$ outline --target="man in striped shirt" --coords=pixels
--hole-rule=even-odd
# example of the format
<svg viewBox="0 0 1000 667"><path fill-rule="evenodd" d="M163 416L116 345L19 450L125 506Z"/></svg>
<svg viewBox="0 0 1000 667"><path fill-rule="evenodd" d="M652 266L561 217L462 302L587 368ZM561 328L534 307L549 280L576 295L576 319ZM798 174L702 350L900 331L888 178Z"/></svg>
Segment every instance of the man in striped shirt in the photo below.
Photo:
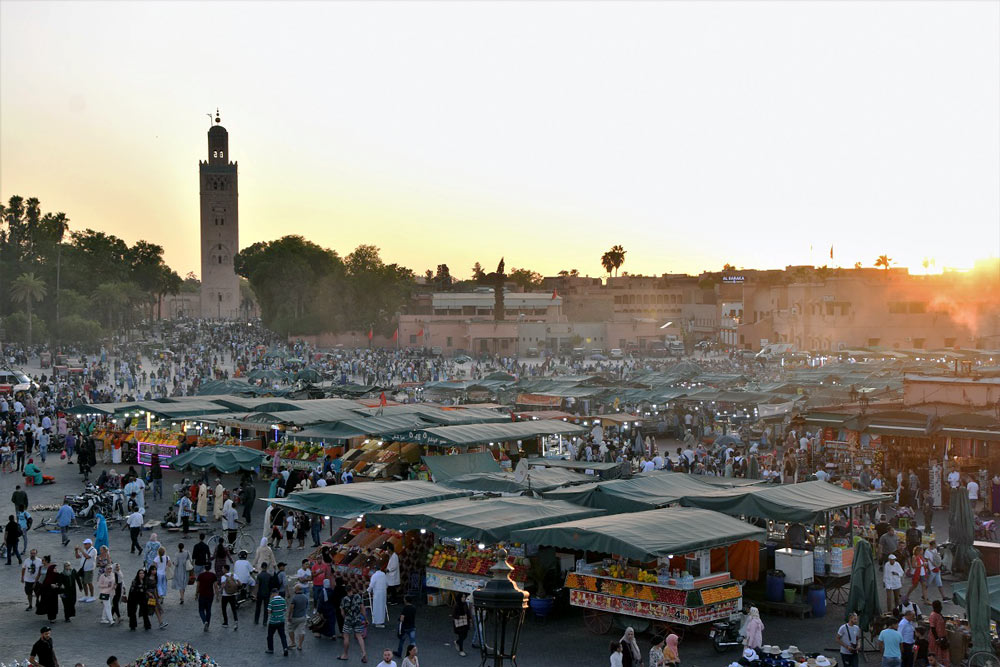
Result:
<svg viewBox="0 0 1000 667"><path fill-rule="evenodd" d="M287 602L279 593L277 589L271 591L271 597L267 605L268 617L267 640L267 648L266 653L273 654L274 650L274 643L273 638L276 631L279 635L283 648L283 655L288 657L288 645L285 630L285 622L286 618Z"/></svg>

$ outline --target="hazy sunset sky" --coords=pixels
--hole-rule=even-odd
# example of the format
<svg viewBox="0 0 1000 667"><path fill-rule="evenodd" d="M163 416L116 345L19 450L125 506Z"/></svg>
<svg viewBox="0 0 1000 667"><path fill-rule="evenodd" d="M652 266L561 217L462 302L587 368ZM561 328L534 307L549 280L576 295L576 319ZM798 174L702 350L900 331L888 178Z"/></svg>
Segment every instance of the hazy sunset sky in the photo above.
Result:
<svg viewBox="0 0 1000 667"><path fill-rule="evenodd" d="M763 269L805 263L870 266L882 252L917 270L924 257L935 257L936 266L970 267L975 258L1000 255L1000 4L993 2L774 2L507 3L25 2L0 2L0 198L37 196L45 211L66 211L73 229L92 228L164 245L169 263L181 273L198 269L198 160L206 157L207 114L219 107L239 169L241 246L295 232L344 254L363 242L380 246L384 257L420 272L444 262L463 278L476 260L491 268L503 254L508 265L552 274L564 268L601 276L600 254L617 242L629 251L623 271L652 274L720 269L724 262Z"/></svg>

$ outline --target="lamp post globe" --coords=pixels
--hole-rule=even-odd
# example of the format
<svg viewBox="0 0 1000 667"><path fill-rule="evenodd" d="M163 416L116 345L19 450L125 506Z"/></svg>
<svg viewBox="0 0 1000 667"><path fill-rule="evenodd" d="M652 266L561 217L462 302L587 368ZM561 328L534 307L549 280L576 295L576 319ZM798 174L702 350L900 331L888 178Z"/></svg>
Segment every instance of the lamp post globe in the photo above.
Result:
<svg viewBox="0 0 1000 667"><path fill-rule="evenodd" d="M507 562L507 550L500 549L497 562L491 569L492 577L483 588L476 590L473 595L473 605L480 636L481 667L503 667L507 664L517 665L516 657L521 627L528 607L529 593L518 587L510 577L513 569Z"/></svg>

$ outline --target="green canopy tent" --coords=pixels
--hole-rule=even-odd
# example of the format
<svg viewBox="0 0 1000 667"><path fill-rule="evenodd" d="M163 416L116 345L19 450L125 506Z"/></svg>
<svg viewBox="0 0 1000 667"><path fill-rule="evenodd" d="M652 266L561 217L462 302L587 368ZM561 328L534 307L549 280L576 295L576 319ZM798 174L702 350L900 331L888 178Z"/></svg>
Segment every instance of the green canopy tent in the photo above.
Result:
<svg viewBox="0 0 1000 667"><path fill-rule="evenodd" d="M322 375L317 370L310 368L306 368L296 372L294 376L294 380L297 381L311 382L313 383L322 381Z"/></svg>
<svg viewBox="0 0 1000 667"><path fill-rule="evenodd" d="M988 595L989 613L992 620L1000 623L1000 575L986 578L986 591ZM953 583L953 599L956 604L966 606L967 592L969 585L969 581Z"/></svg>
<svg viewBox="0 0 1000 667"><path fill-rule="evenodd" d="M581 472L592 471L593 474L602 479L614 479L621 476L623 464L612 462L594 462L536 457L524 459L530 467L563 468Z"/></svg>
<svg viewBox="0 0 1000 667"><path fill-rule="evenodd" d="M890 495L849 490L821 481L803 483L777 486L747 487L736 489L722 489L702 495L686 495L681 501L682 505L710 509L727 514L749 516L781 521L811 523L823 521L827 512L879 502Z"/></svg>
<svg viewBox="0 0 1000 667"><path fill-rule="evenodd" d="M502 472L488 472L470 473L450 478L442 482L446 486L485 493L521 493L531 491L543 492L567 486L590 483L591 477L567 470L542 468L530 470L522 479L514 473Z"/></svg>
<svg viewBox="0 0 1000 667"><path fill-rule="evenodd" d="M850 581L848 598L845 609L845 617L857 612L860 629L864 631L871 629L874 621L881 613L879 586L880 576L874 560L872 545L865 540L859 540L856 546Z"/></svg>
<svg viewBox="0 0 1000 667"><path fill-rule="evenodd" d="M317 514L347 518L381 510L461 497L471 495L469 491L448 488L430 482L412 481L355 483L323 487L296 492L287 497L264 499L268 502L288 508Z"/></svg>
<svg viewBox="0 0 1000 667"><path fill-rule="evenodd" d="M399 440L412 442L434 447L465 447L536 438L542 436L565 435L579 435L586 432L586 428L558 420L540 420L536 421L473 424L435 427L418 430L397 436Z"/></svg>
<svg viewBox="0 0 1000 667"><path fill-rule="evenodd" d="M476 452L474 453L458 454L447 456L426 456L420 457L428 468L434 481L441 483L458 476L474 473L502 472L502 468L490 452Z"/></svg>
<svg viewBox="0 0 1000 667"><path fill-rule="evenodd" d="M403 531L419 529L425 529L440 537L463 538L491 544L510 540L511 533L515 530L601 515L602 511L578 506L562 501L551 501L530 497L506 497L508 498L458 499L441 501L371 513L366 516L368 522Z"/></svg>
<svg viewBox="0 0 1000 667"><path fill-rule="evenodd" d="M692 508L671 507L662 509L597 517L535 528L517 530L512 533L512 540L529 544L618 555L645 562L661 557L731 544L744 539L765 540L766 531L734 518L709 511Z"/></svg>
<svg viewBox="0 0 1000 667"><path fill-rule="evenodd" d="M239 471L248 471L258 469L265 457L264 453L246 447L221 445L209 447L196 447L184 453L170 459L169 464L171 468L179 471L215 469L223 473L231 473Z"/></svg>
<svg viewBox="0 0 1000 667"><path fill-rule="evenodd" d="M949 517L949 538L952 545L953 559L951 569L957 572L967 572L973 560L978 559L978 553L973 547L975 531L973 513L966 489L963 486L952 490L950 498Z"/></svg>

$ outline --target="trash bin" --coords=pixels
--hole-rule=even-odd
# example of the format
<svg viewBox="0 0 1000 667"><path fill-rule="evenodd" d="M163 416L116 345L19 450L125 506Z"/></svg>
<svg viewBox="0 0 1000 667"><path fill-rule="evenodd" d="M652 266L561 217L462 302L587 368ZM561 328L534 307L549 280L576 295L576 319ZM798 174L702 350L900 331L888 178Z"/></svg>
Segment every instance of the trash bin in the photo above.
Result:
<svg viewBox="0 0 1000 667"><path fill-rule="evenodd" d="M790 604L795 602L796 592L795 588L784 588L784 601Z"/></svg>
<svg viewBox="0 0 1000 667"><path fill-rule="evenodd" d="M765 593L765 600L772 602L779 602L783 600L783 595L785 576L783 571L779 570L769 570L767 574Z"/></svg>
<svg viewBox="0 0 1000 667"><path fill-rule="evenodd" d="M766 567L770 569L774 569L774 554L779 545L774 542L765 542L766 556Z"/></svg>
<svg viewBox="0 0 1000 667"><path fill-rule="evenodd" d="M820 585L811 585L807 592L807 600L812 609L812 618L820 618L825 616L826 606L826 592L824 587Z"/></svg>

